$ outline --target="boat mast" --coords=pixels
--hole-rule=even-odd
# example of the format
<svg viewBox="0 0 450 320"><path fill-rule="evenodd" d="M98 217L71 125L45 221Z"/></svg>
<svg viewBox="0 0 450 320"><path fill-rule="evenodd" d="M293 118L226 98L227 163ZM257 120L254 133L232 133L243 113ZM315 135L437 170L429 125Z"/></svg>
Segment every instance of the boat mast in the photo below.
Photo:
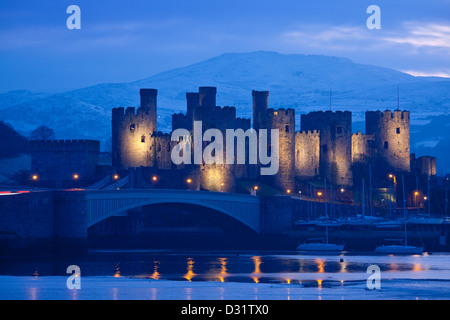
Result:
<svg viewBox="0 0 450 320"><path fill-rule="evenodd" d="M402 175L402 186L403 202L403 209L404 217L406 220L406 203L405 192L404 175Z"/></svg>
<svg viewBox="0 0 450 320"><path fill-rule="evenodd" d="M370 188L369 197L370 211L370 215L373 216L373 205L372 200L373 202L372 188L372 184L371 171L371 167L369 164L369 190Z"/></svg>
<svg viewBox="0 0 450 320"><path fill-rule="evenodd" d="M327 201L327 189L326 178L324 178L324 183L325 191L324 189L325 205L325 215L328 220L328 216Z"/></svg>
<svg viewBox="0 0 450 320"><path fill-rule="evenodd" d="M416 190L417 194L415 193L416 202L416 206L417 216L419 213L419 204L417 203L419 203L418 199L419 201L419 189L418 184L419 186L418 179L418 175L416 175Z"/></svg>
<svg viewBox="0 0 450 320"><path fill-rule="evenodd" d="M402 183L403 201L403 208L405 220L404 224L405 224L404 228L405 236L405 244L407 247L407 224L406 207L405 189L404 181L404 177L402 174Z"/></svg>
<svg viewBox="0 0 450 320"><path fill-rule="evenodd" d="M431 206L430 189L429 180L429 176L427 173L427 185L428 197L427 195L428 203L428 214L430 217L431 213Z"/></svg>
<svg viewBox="0 0 450 320"><path fill-rule="evenodd" d="M364 178L362 178L362 198L361 202L362 212L362 216L365 217L365 199L364 195L365 191L364 186Z"/></svg>

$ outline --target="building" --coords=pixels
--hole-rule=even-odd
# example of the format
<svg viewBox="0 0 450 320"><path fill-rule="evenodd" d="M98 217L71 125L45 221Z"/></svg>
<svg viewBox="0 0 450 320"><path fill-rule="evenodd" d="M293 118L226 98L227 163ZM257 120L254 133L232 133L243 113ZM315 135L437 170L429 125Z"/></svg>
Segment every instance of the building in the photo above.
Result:
<svg viewBox="0 0 450 320"><path fill-rule="evenodd" d="M100 147L100 142L95 140L30 140L31 152L31 180L40 186L56 188L63 188L77 186L84 186L95 182L97 178L97 166L99 161Z"/></svg>
<svg viewBox="0 0 450 320"><path fill-rule="evenodd" d="M227 129L241 129L245 132L252 127L257 134L262 130L278 129L279 135L279 172L272 176L261 176L259 169L264 166L260 163L230 164L183 164L175 165L171 160L171 154L178 141L171 141L171 134L157 132L156 114L157 110L157 89L140 89L141 104L137 111L133 108L113 108L112 113L112 164L118 170L141 167L147 168L148 175L163 176L170 176L179 188L231 192L236 191L236 182L240 180L262 181L284 193L290 193L295 191L296 180L327 179L327 183L339 186L352 186L355 165L382 164L384 170L410 172L412 168L429 172L435 172L435 161L424 157L414 160L414 167L410 155L410 115L408 111L366 111L366 134L352 133L352 114L348 111L319 111L300 115L301 131L295 132L295 110L287 108L275 109L269 107L269 91L252 91L253 105L253 126L251 120L237 117L235 107L224 107L216 106L216 95L217 91L215 87L200 87L198 92L186 92L187 112L172 115L172 129L186 129L189 133L188 139L192 142L195 138L194 121L202 121L202 136L208 129L217 128L225 137ZM271 153L270 141L266 142ZM203 149L209 144L203 141ZM223 153L227 147L225 143Z"/></svg>

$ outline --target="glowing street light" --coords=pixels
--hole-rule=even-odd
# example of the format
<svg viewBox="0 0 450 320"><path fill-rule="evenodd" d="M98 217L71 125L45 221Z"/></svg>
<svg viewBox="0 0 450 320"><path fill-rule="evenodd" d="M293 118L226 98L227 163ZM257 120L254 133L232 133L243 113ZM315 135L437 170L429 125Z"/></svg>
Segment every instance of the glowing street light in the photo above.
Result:
<svg viewBox="0 0 450 320"><path fill-rule="evenodd" d="M189 184L193 183L192 182L192 179L189 178L185 181Z"/></svg>
<svg viewBox="0 0 450 320"><path fill-rule="evenodd" d="M290 194L291 192L290 188L289 190L288 188L286 191L287 194Z"/></svg>
<svg viewBox="0 0 450 320"><path fill-rule="evenodd" d="M257 185L252 188L256 191L257 190L258 190L259 187Z"/></svg>
<svg viewBox="0 0 450 320"><path fill-rule="evenodd" d="M342 193L344 193L345 189L343 188L341 188L340 191Z"/></svg>
<svg viewBox="0 0 450 320"><path fill-rule="evenodd" d="M155 183L158 179L158 177L157 176L153 176L152 179Z"/></svg>
<svg viewBox="0 0 450 320"><path fill-rule="evenodd" d="M119 179L119 175L118 174L114 174L113 177L114 180L118 180Z"/></svg>
<svg viewBox="0 0 450 320"><path fill-rule="evenodd" d="M322 192L317 192L317 194L319 197L322 196Z"/></svg>
<svg viewBox="0 0 450 320"><path fill-rule="evenodd" d="M79 175L77 174L73 174L73 178L74 180L78 180L79 179Z"/></svg>
<svg viewBox="0 0 450 320"><path fill-rule="evenodd" d="M39 178L39 176L37 175L32 175L31 179L34 181L37 181Z"/></svg>

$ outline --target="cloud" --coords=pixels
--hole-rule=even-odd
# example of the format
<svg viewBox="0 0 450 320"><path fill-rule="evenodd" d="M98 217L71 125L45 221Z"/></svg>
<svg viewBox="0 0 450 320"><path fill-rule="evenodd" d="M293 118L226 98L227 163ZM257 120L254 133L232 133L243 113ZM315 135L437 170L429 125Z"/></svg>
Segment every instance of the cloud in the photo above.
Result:
<svg viewBox="0 0 450 320"><path fill-rule="evenodd" d="M416 22L408 22L404 24L404 28L403 32L394 34L383 39L385 41L397 44L406 44L416 48L427 47L450 49L450 25L446 24L427 23L423 24Z"/></svg>
<svg viewBox="0 0 450 320"><path fill-rule="evenodd" d="M405 44L417 48L425 47L441 49L450 49L450 24L446 24L410 22L405 22L398 27L394 28L390 27L379 30L369 30L364 26L331 26L324 25L308 26L302 26L290 31L283 32L280 37L285 43L293 45L299 44L319 48L328 48L344 50L351 50L372 49L376 47L386 47Z"/></svg>
<svg viewBox="0 0 450 320"><path fill-rule="evenodd" d="M352 26L346 25L340 26L318 25L310 26L303 26L290 31L284 32L278 38L287 45L303 48L311 48L318 49L344 51L362 51L372 50L376 46L380 45L378 33L367 29L365 25L361 26Z"/></svg>

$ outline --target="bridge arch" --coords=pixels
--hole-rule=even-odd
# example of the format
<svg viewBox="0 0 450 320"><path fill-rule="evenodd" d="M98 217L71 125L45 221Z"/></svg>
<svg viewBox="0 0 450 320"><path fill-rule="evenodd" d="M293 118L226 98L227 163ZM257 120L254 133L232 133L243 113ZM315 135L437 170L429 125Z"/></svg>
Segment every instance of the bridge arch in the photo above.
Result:
<svg viewBox="0 0 450 320"><path fill-rule="evenodd" d="M98 191L90 191L86 194L87 208L87 227L90 227L110 217L122 212L135 208L158 204L186 204L210 209L216 211L232 218L243 224L259 234L260 230L260 217L259 198L254 196L234 194L199 191L173 190L138 190L108 191L100 190Z"/></svg>

